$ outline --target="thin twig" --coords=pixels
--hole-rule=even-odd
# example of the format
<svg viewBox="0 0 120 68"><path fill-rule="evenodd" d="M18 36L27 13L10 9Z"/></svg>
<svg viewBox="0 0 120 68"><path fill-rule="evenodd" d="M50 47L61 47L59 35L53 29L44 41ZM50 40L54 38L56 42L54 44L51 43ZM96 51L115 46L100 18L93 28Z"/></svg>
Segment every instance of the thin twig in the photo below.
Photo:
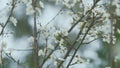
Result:
<svg viewBox="0 0 120 68"><path fill-rule="evenodd" d="M75 39L71 46L69 47L67 53L65 54L64 59L66 59L69 54L74 47L74 46L77 42L78 38L79 40L80 35L82 32L87 22L85 22L82 26L81 30L80 30ZM57 68L60 68L62 64L64 61L60 62Z"/></svg>
<svg viewBox="0 0 120 68"><path fill-rule="evenodd" d="M33 53L34 51L34 59L33 57L34 61L34 68L39 68L39 62L38 49L38 40L37 27L36 14L36 12L34 14L34 23L33 21L34 25L34 30L33 34L34 38L34 42L33 46L34 50ZM36 9L37 0L32 0L33 5L33 9L36 11L36 10L35 7Z"/></svg>
<svg viewBox="0 0 120 68"><path fill-rule="evenodd" d="M50 24L61 12L65 7L62 7L58 12L51 20L47 22L46 26Z"/></svg>
<svg viewBox="0 0 120 68"><path fill-rule="evenodd" d="M12 2L12 8L10 12L10 14L6 22L5 21L5 25L2 25L2 29L0 33L0 35L2 35L4 31L5 28L9 22L10 18L12 15L13 11L15 7L15 5L14 0Z"/></svg>
<svg viewBox="0 0 120 68"><path fill-rule="evenodd" d="M72 57L69 62L66 68L70 68L69 67L72 61L75 56L75 55L82 44L84 40L91 28L95 22L94 16L93 15L93 20L89 26L87 30L80 43L75 51L72 56Z"/></svg>
<svg viewBox="0 0 120 68"><path fill-rule="evenodd" d="M88 44L100 38L96 38L88 42L83 42L83 44Z"/></svg>
<svg viewBox="0 0 120 68"><path fill-rule="evenodd" d="M43 62L45 62L45 59L47 55L47 49L48 43L47 45L48 41L48 36L46 39L46 48L44 57Z"/></svg>
<svg viewBox="0 0 120 68"><path fill-rule="evenodd" d="M13 49L13 51L32 51L34 49Z"/></svg>
<svg viewBox="0 0 120 68"><path fill-rule="evenodd" d="M68 31L69 32L71 32L74 27L82 20L85 16L86 15L90 12L92 11L92 10L92 8L93 10L96 5L100 0L97 0L93 5L91 8L91 9L89 9L86 13L82 15L80 19L74 24L72 26Z"/></svg>
<svg viewBox="0 0 120 68"><path fill-rule="evenodd" d="M19 68L19 66L23 68L23 66L20 62L19 64L19 59L18 61L14 59L11 55L12 54L9 54L4 51L3 52L4 54L15 63L18 65Z"/></svg>
<svg viewBox="0 0 120 68"><path fill-rule="evenodd" d="M114 44L113 43L113 26L114 28L113 23L113 15L112 11L109 11L109 12L111 16L110 17L110 22L111 20L110 24L111 30L110 37L109 50L109 56L110 62L109 60L109 65L111 68L115 68L115 65L113 53L114 50L113 49ZM112 0L110 0L109 10L113 10L111 9L112 7Z"/></svg>

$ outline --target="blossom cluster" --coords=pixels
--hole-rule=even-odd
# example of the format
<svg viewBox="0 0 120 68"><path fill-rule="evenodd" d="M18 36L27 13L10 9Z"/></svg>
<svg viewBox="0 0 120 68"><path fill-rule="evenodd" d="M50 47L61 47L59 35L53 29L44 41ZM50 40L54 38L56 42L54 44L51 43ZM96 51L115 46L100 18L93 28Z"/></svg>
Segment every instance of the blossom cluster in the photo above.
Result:
<svg viewBox="0 0 120 68"><path fill-rule="evenodd" d="M39 14L37 15L41 15L41 8L44 8L44 5L42 1L39 1L38 5L39 3L39 5L34 8L34 6L32 4L32 0L21 0L26 6L26 15L32 15L36 12Z"/></svg>

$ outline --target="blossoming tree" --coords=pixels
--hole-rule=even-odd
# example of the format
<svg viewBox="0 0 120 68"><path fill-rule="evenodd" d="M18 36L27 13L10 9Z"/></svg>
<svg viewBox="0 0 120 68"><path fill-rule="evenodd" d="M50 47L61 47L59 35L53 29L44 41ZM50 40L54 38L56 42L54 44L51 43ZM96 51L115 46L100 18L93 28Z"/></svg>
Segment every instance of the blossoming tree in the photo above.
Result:
<svg viewBox="0 0 120 68"><path fill-rule="evenodd" d="M30 68L71 68L75 66L73 65L84 63L92 63L89 58L85 58L79 54L79 49L80 51L81 46L88 44L88 45L96 40L102 41L102 42L107 44L108 48L108 55L109 60L107 62L108 64L103 68L115 68L117 62L120 58L118 51L114 50L117 48L116 44L119 38L118 37L120 33L119 23L119 19L120 13L119 14L120 8L120 1L118 0L107 0L109 1L103 0L9 0L7 4L6 12L7 14L4 20L6 21L0 21L0 48L0 62L1 68L5 68L5 58L8 58L18 65L18 68L20 67L23 68L27 68L24 64L20 63L19 60L14 59L11 54L15 51L32 51L29 56L32 56L32 61L29 62L29 63L33 62L32 63L33 66L27 66ZM8 49L7 46L8 45L4 38L8 38L9 34L14 36L15 31L19 25L21 25L21 29L25 26L20 23L19 16L19 14L17 15L15 10L21 6L25 5L24 6L25 10L26 18L30 18L30 22L33 24L29 30L31 30L28 38L28 35L27 37L29 42L30 48L28 49L13 49L15 48ZM55 16L49 21L45 24L41 23L40 20L44 11L43 11L46 7L46 3L54 3L54 6L58 6L61 8ZM51 25L57 16L62 15L63 15L65 14L70 17L70 22L67 23L68 25L64 27L60 27L54 24L55 25ZM61 24L67 24L62 21ZM15 29L15 30L9 29L10 27ZM23 11L20 10L18 13ZM19 31L25 31L23 30L25 29L21 30ZM5 11L4 9L1 11ZM24 25L28 25L30 24L28 24ZM25 23L28 21L24 22Z"/></svg>

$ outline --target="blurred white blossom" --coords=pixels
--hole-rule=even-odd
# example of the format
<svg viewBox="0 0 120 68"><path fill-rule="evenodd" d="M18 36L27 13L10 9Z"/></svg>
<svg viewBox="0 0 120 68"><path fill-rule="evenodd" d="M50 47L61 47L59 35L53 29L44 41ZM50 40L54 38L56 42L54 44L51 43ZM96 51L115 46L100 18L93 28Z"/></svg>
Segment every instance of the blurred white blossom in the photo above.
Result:
<svg viewBox="0 0 120 68"><path fill-rule="evenodd" d="M44 8L44 3L41 1L39 1L39 4L41 8Z"/></svg>
<svg viewBox="0 0 120 68"><path fill-rule="evenodd" d="M54 49L54 45L49 44L47 47L48 49L52 49L53 50Z"/></svg>
<svg viewBox="0 0 120 68"><path fill-rule="evenodd" d="M120 35L120 29L117 29L117 31Z"/></svg>
<svg viewBox="0 0 120 68"><path fill-rule="evenodd" d="M37 7L35 8L38 13L38 15L41 15L41 9Z"/></svg>
<svg viewBox="0 0 120 68"><path fill-rule="evenodd" d="M8 48L6 53L10 54L15 50L13 48Z"/></svg>
<svg viewBox="0 0 120 68"><path fill-rule="evenodd" d="M44 56L45 55L45 51L41 49L38 51L38 56Z"/></svg>
<svg viewBox="0 0 120 68"><path fill-rule="evenodd" d="M7 44L5 41L2 41L1 44L1 48L3 48L1 49L6 48Z"/></svg>
<svg viewBox="0 0 120 68"><path fill-rule="evenodd" d="M15 17L14 19L13 15L11 18L10 16L10 22L13 23L14 26L17 26L17 21Z"/></svg>
<svg viewBox="0 0 120 68"><path fill-rule="evenodd" d="M29 42L32 43L34 42L34 37L32 36L31 35L28 39Z"/></svg>
<svg viewBox="0 0 120 68"><path fill-rule="evenodd" d="M120 57L119 56L115 56L114 61L114 62L118 62L116 61L120 60Z"/></svg>
<svg viewBox="0 0 120 68"><path fill-rule="evenodd" d="M34 7L30 4L27 4L26 9L26 15L33 15L35 11L33 8Z"/></svg>
<svg viewBox="0 0 120 68"><path fill-rule="evenodd" d="M112 68L110 67L104 67L107 68Z"/></svg>
<svg viewBox="0 0 120 68"><path fill-rule="evenodd" d="M58 58L58 60L63 61L66 59L60 58Z"/></svg>

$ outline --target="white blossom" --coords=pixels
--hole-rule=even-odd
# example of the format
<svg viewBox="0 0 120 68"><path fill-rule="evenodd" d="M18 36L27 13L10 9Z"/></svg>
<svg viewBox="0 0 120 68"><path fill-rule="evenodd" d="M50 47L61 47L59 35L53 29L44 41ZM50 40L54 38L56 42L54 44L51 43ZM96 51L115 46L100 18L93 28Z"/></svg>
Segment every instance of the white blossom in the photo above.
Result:
<svg viewBox="0 0 120 68"><path fill-rule="evenodd" d="M72 11L68 11L68 13L67 14L71 16L75 15L74 14Z"/></svg>
<svg viewBox="0 0 120 68"><path fill-rule="evenodd" d="M33 8L34 7L30 4L29 3L26 7L26 15L33 15L35 11Z"/></svg>
<svg viewBox="0 0 120 68"><path fill-rule="evenodd" d="M77 1L75 0L69 1L71 0L66 0L62 2L64 3L63 4L67 7L69 8L74 7Z"/></svg>
<svg viewBox="0 0 120 68"><path fill-rule="evenodd" d="M54 62L56 59L56 55L55 57L54 52L50 57Z"/></svg>
<svg viewBox="0 0 120 68"><path fill-rule="evenodd" d="M116 42L116 37L114 35L112 36L113 40L112 43L115 44Z"/></svg>
<svg viewBox="0 0 120 68"><path fill-rule="evenodd" d="M10 54L15 50L12 48L8 48L7 50L9 51L6 53Z"/></svg>
<svg viewBox="0 0 120 68"><path fill-rule="evenodd" d="M17 21L15 17L14 19L13 15L11 18L10 16L10 22L13 23L14 26L17 26Z"/></svg>
<svg viewBox="0 0 120 68"><path fill-rule="evenodd" d="M54 49L54 45L49 44L47 47L48 49L52 49L53 50Z"/></svg>
<svg viewBox="0 0 120 68"><path fill-rule="evenodd" d="M68 32L65 28L62 32L63 36L68 36Z"/></svg>
<svg viewBox="0 0 120 68"><path fill-rule="evenodd" d="M34 37L32 36L31 35L28 39L29 42L32 43L34 42Z"/></svg>
<svg viewBox="0 0 120 68"><path fill-rule="evenodd" d="M73 18L75 21L79 20L79 16L76 14L74 14Z"/></svg>
<svg viewBox="0 0 120 68"><path fill-rule="evenodd" d="M60 32L61 33L60 31L56 31L53 33L53 36L56 36L54 37L59 36Z"/></svg>
<svg viewBox="0 0 120 68"><path fill-rule="evenodd" d="M63 61L66 59L60 58L58 58L58 60Z"/></svg>
<svg viewBox="0 0 120 68"><path fill-rule="evenodd" d="M112 68L108 66L109 67L104 67L107 68Z"/></svg>
<svg viewBox="0 0 120 68"><path fill-rule="evenodd" d="M118 62L116 61L120 60L120 58L118 55L116 57L115 55L114 62Z"/></svg>
<svg viewBox="0 0 120 68"><path fill-rule="evenodd" d="M41 8L44 8L44 3L41 1L39 1L39 4Z"/></svg>
<svg viewBox="0 0 120 68"><path fill-rule="evenodd" d="M117 31L120 35L120 29L117 29Z"/></svg>
<svg viewBox="0 0 120 68"><path fill-rule="evenodd" d="M77 57L77 63L84 63L86 61L80 57Z"/></svg>
<svg viewBox="0 0 120 68"><path fill-rule="evenodd" d="M64 40L62 38L59 42L59 46L62 46L64 44Z"/></svg>
<svg viewBox="0 0 120 68"><path fill-rule="evenodd" d="M57 66L58 62L56 61L54 61L54 65Z"/></svg>
<svg viewBox="0 0 120 68"><path fill-rule="evenodd" d="M37 7L35 8L39 15L41 15L41 9Z"/></svg>
<svg viewBox="0 0 120 68"><path fill-rule="evenodd" d="M2 49L6 47L7 43L4 41L2 41L1 46Z"/></svg>
<svg viewBox="0 0 120 68"><path fill-rule="evenodd" d="M90 59L87 59L86 62L88 65L90 63Z"/></svg>
<svg viewBox="0 0 120 68"><path fill-rule="evenodd" d="M45 51L40 49L38 52L38 56L44 56L45 55Z"/></svg>

